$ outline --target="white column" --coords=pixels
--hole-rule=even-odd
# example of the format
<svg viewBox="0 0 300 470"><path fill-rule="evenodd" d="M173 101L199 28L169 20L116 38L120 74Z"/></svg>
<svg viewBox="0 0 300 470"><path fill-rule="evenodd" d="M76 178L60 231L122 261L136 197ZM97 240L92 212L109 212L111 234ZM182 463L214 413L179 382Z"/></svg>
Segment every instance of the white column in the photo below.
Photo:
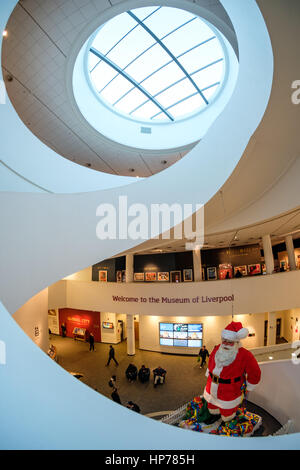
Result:
<svg viewBox="0 0 300 470"><path fill-rule="evenodd" d="M126 255L126 283L129 282L133 282L134 266L134 255L132 254L128 254L130 255Z"/></svg>
<svg viewBox="0 0 300 470"><path fill-rule="evenodd" d="M134 322L134 315L128 314L126 315L127 335L127 354L131 356L131 355L135 355L135 341Z"/></svg>
<svg viewBox="0 0 300 470"><path fill-rule="evenodd" d="M273 255L272 246L270 235L266 235L262 237L262 239L264 254L266 269L266 273L268 274L272 274L274 270L274 259Z"/></svg>
<svg viewBox="0 0 300 470"><path fill-rule="evenodd" d="M193 250L193 263L194 281L197 282L202 281L202 270L201 253L200 249L196 249L198 250Z"/></svg>
<svg viewBox="0 0 300 470"><path fill-rule="evenodd" d="M289 235L285 237L285 242L288 255L288 261L290 269L291 270L295 270L296 268L295 254L294 249L294 245L292 235Z"/></svg>
<svg viewBox="0 0 300 470"><path fill-rule="evenodd" d="M268 322L267 341L267 346L275 345L276 343L276 312L268 312Z"/></svg>

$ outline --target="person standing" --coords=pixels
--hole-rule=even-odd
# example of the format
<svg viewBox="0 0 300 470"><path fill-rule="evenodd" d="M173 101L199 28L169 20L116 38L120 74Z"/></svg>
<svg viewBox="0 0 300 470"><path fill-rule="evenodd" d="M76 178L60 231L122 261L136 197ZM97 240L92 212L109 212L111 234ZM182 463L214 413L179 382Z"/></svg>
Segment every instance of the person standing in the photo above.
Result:
<svg viewBox="0 0 300 470"><path fill-rule="evenodd" d="M95 342L93 333L90 333L89 338L90 349L88 350L92 351L91 350L95 351L94 345L94 341Z"/></svg>
<svg viewBox="0 0 300 470"><path fill-rule="evenodd" d="M206 362L206 357L209 357L209 353L207 349L206 350L206 346L202 346L199 352L199 357L200 355L201 361L200 368L202 368Z"/></svg>
<svg viewBox="0 0 300 470"><path fill-rule="evenodd" d="M111 360L113 359L115 363L118 366L119 365L116 359L115 358L115 351L112 345L110 345L109 356L108 361L106 365L107 366L109 365Z"/></svg>
<svg viewBox="0 0 300 470"><path fill-rule="evenodd" d="M140 408L137 404L132 402L133 401L128 401L127 405L126 406L133 411L138 412L136 413L140 413Z"/></svg>
<svg viewBox="0 0 300 470"><path fill-rule="evenodd" d="M121 404L121 400L116 387L114 387L112 392L111 395L112 400L116 402L117 403Z"/></svg>
<svg viewBox="0 0 300 470"><path fill-rule="evenodd" d="M62 337L66 337L66 327L65 323L62 323L61 325Z"/></svg>
<svg viewBox="0 0 300 470"><path fill-rule="evenodd" d="M116 375L112 375L110 381L109 379L109 383L108 383L110 387L115 388L116 388Z"/></svg>

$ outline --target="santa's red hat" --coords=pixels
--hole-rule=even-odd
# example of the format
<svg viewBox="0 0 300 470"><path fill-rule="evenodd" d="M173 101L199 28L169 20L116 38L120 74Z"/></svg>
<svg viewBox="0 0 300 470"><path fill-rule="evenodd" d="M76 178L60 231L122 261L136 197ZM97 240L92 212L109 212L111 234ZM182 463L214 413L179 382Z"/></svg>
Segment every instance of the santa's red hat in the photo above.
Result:
<svg viewBox="0 0 300 470"><path fill-rule="evenodd" d="M238 341L247 337L249 333L248 329L247 328L243 328L242 323L238 322L232 322L223 330L221 335L223 339L230 341Z"/></svg>

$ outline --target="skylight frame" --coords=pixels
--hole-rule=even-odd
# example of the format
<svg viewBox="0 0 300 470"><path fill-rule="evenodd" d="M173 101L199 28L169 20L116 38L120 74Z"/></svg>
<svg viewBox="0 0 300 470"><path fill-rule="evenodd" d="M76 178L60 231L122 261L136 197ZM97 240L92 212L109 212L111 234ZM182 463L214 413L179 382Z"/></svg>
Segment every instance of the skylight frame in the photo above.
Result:
<svg viewBox="0 0 300 470"><path fill-rule="evenodd" d="M107 107L116 114L133 121L155 125L159 124L163 125L171 122L184 120L203 112L210 105L215 101L224 86L228 72L227 52L222 38L215 27L199 16L195 15L189 20L184 22L173 30L169 32L160 39L156 37L157 41L140 53L122 69L119 67L121 76L127 78L123 71L154 46L158 46L164 38L171 35L182 27L196 19L198 19L210 28L212 36L192 46L184 51L176 57L172 53L167 55L172 59L150 73L139 82L132 80L133 87L128 90L114 102L110 102L99 94L120 74L114 76L100 91L96 88L91 78L87 66L87 75L91 86L98 99ZM221 56L217 59L189 73L185 72L182 80L178 80L156 93L151 94L141 86L142 83L165 67L173 63L177 65L177 59L195 49L213 40L216 40L221 51ZM192 83L205 104L205 108L201 107L174 118L168 110L185 99L189 99L191 95L187 96L183 99L176 101L166 108L160 104L155 98L168 88L170 88L179 82L187 79ZM218 85L218 87L212 96L207 99L202 93L201 87L194 83L192 76L218 63L223 62L223 69L220 79L208 86L205 86L204 90ZM115 105L131 92L136 89L140 90L146 97L145 101L127 112L121 109L117 109ZM130 116L138 109L150 101L158 107L158 112L149 119L141 116ZM104 25L94 33L87 46L86 63L88 63L88 54L94 39ZM137 26L141 26L141 23L154 14L162 7L159 7L142 20L133 15L137 20ZM154 120L152 118L160 114L167 116L168 120ZM120 40L116 41L115 45L128 35L126 33ZM184 69L179 62L179 69ZM163 51L169 48L163 47ZM127 14L131 14L130 10Z"/></svg>

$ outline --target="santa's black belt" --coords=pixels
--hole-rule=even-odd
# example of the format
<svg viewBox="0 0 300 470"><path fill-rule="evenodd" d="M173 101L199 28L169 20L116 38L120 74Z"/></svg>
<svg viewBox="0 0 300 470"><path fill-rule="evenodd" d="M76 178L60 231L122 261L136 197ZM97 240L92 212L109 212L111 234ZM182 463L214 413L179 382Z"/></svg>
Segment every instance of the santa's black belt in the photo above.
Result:
<svg viewBox="0 0 300 470"><path fill-rule="evenodd" d="M209 371L210 377L211 377L213 382L217 384L227 384L236 383L240 381L241 379L241 377L237 377L233 379L223 379L217 376L216 376L210 372Z"/></svg>

